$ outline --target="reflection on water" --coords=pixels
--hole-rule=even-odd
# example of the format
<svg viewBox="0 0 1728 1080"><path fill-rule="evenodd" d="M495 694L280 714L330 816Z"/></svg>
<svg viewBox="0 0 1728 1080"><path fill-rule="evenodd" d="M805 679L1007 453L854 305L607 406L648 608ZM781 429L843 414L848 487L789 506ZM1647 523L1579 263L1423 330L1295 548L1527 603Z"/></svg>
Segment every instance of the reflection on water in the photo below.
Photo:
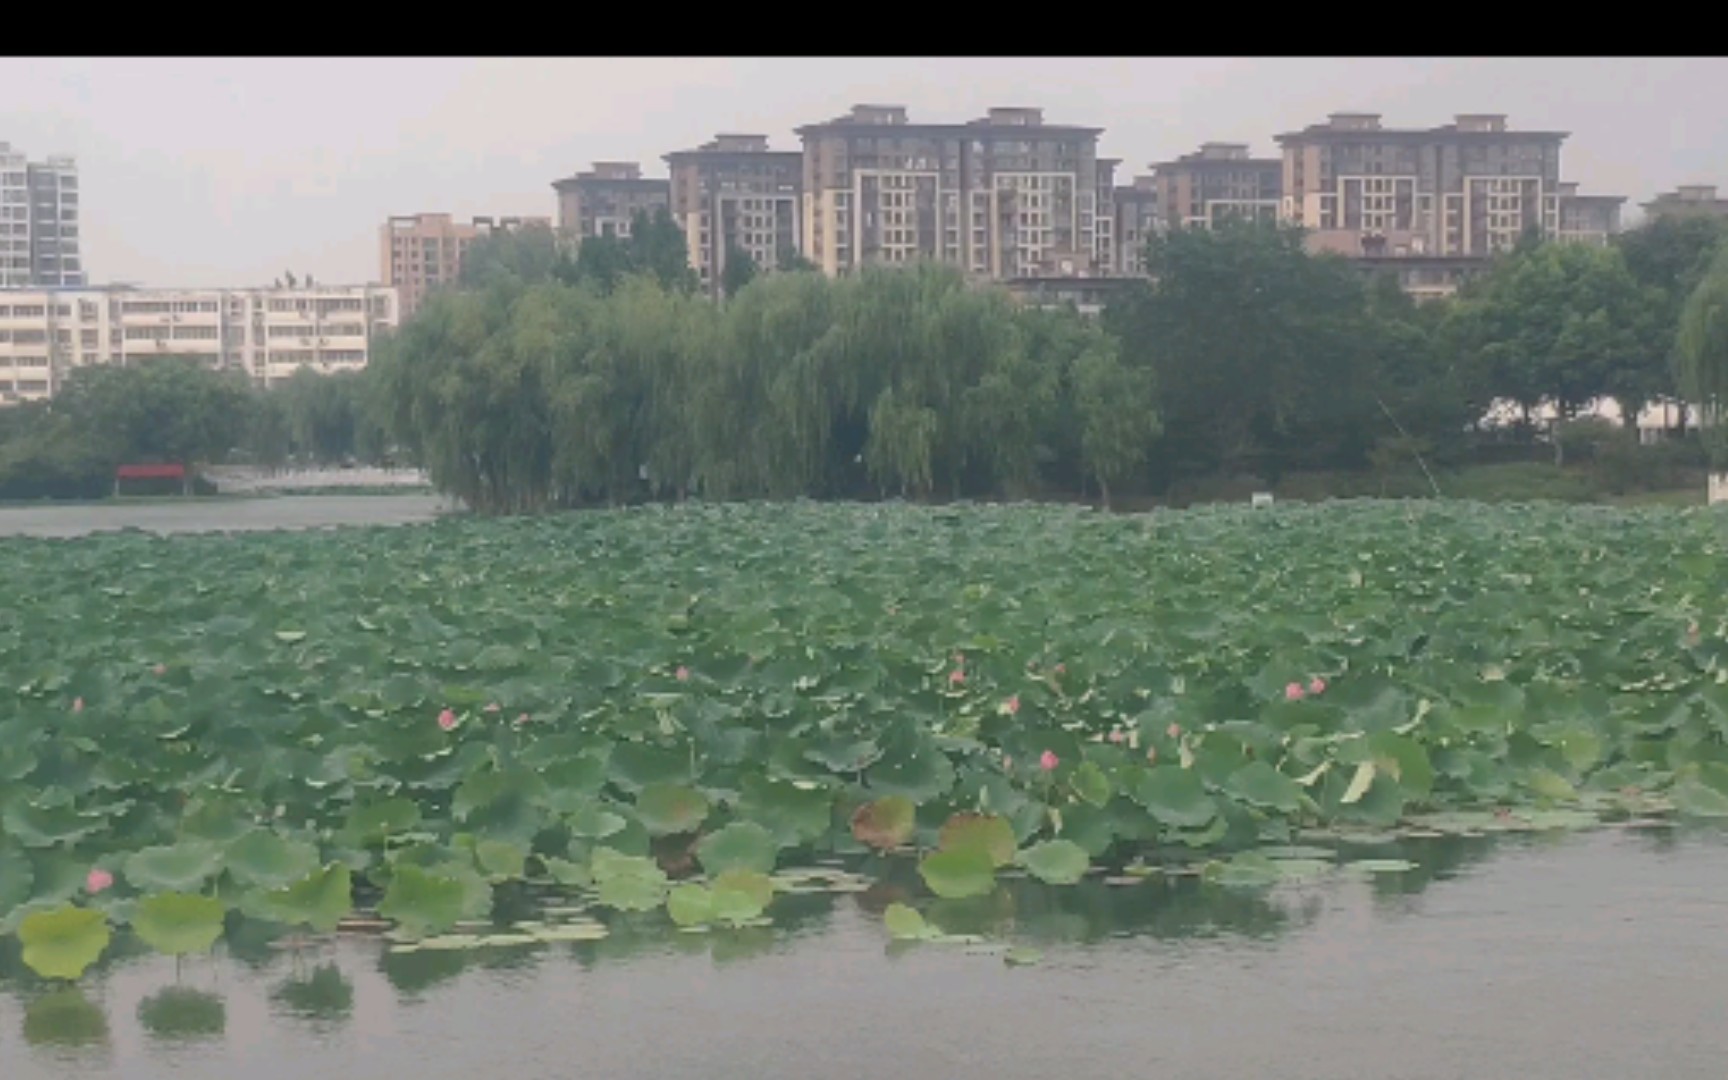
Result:
<svg viewBox="0 0 1728 1080"><path fill-rule="evenodd" d="M930 944L889 946L878 912L911 894L915 879L893 866L869 893L787 895L775 900L776 927L697 934L670 933L660 914L617 917L602 941L467 951L390 952L379 939L347 938L283 950L249 926L236 926L218 955L181 962L122 949L73 989L42 982L23 968L14 942L0 948L0 1077L13 1078L399 1076L467 1079L505 1069L520 1077L710 1077L905 1076L1047 1077L1067 1072L1234 1077L1523 1077L1539 1080L1596 1076L1721 1077L1720 1003L1728 994L1728 967L1716 960L1728 923L1728 846L1716 837L1621 830L1505 840L1446 838L1349 853L1412 858L1417 870L1263 893L1226 891L1189 878L1153 877L1134 885L1091 879L1066 890L1015 879L982 899L920 905L942 929L1043 948L1042 965L1011 970L991 951Z"/></svg>

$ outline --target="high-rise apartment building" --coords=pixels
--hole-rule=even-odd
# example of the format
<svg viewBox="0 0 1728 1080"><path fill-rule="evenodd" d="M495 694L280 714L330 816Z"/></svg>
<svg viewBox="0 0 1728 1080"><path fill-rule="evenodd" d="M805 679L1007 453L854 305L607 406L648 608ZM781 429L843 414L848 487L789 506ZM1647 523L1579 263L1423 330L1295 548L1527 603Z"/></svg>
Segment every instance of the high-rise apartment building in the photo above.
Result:
<svg viewBox="0 0 1728 1080"><path fill-rule="evenodd" d="M1563 182L1557 185L1557 214L1553 238L1561 242L1584 243L1601 246L1607 244L1613 235L1619 232L1621 209L1626 200L1624 196L1579 194L1577 183Z"/></svg>
<svg viewBox="0 0 1728 1080"><path fill-rule="evenodd" d="M85 274L79 252L79 193L76 165L71 157L56 156L39 163L29 162L23 153L0 141L0 288L75 287L85 284Z"/></svg>
<svg viewBox="0 0 1728 1080"><path fill-rule="evenodd" d="M712 295L720 294L727 259L734 250L746 253L760 269L777 269L783 256L797 252L802 242L800 185L803 173L802 153L770 151L766 135L722 135L696 149L666 154L669 171L671 215L685 235L691 265L697 272L704 288Z"/></svg>
<svg viewBox="0 0 1728 1080"><path fill-rule="evenodd" d="M576 245L590 237L608 236L629 237L636 213L654 214L661 209L670 209L670 185L668 180L642 177L640 165L632 162L596 162L591 169L553 183L558 199L558 228L561 235Z"/></svg>
<svg viewBox="0 0 1728 1080"><path fill-rule="evenodd" d="M803 142L803 253L830 276L874 264L901 264L925 258L957 265L971 276L999 279L1032 275L1055 260L1096 258L1097 142L1102 129L1045 124L1040 108L992 108L984 118L961 124L913 124L900 105L856 105L846 116L796 129Z"/></svg>
<svg viewBox="0 0 1728 1080"><path fill-rule="evenodd" d="M1728 199L1718 197L1718 188L1714 185L1681 185L1676 191L1657 195L1653 200L1641 204L1647 217L1652 220L1665 217L1676 218L1706 216L1728 217Z"/></svg>
<svg viewBox="0 0 1728 1080"><path fill-rule="evenodd" d="M1280 160L1252 158L1246 144L1207 142L1198 151L1152 166L1158 216L1164 228L1211 228L1227 220L1276 221L1280 202L1283 169Z"/></svg>
<svg viewBox="0 0 1728 1080"><path fill-rule="evenodd" d="M1325 123L1276 137L1283 150L1284 218L1309 229L1315 248L1350 255L1408 254L1485 257L1510 248L1530 229L1552 236L1560 231L1560 150L1567 133L1509 130L1503 114L1461 114L1450 124L1428 129L1384 129L1377 113L1335 113Z"/></svg>
<svg viewBox="0 0 1728 1080"><path fill-rule="evenodd" d="M1121 261L1121 251L1119 246L1117 217L1115 213L1115 176L1122 159L1098 158L1095 172L1094 220L1094 268L1099 274L1113 275L1119 272Z"/></svg>
<svg viewBox="0 0 1728 1080"><path fill-rule="evenodd" d="M416 311L430 291L455 282L459 276L464 255L474 242L497 231L508 231L531 226L550 227L550 219L543 217L476 217L468 222L457 222L448 213L422 213L391 217L381 228L381 274L384 284L400 291L401 318L406 319Z"/></svg>
<svg viewBox="0 0 1728 1080"><path fill-rule="evenodd" d="M141 290L121 288L0 292L0 404L49 398L72 369L91 364L130 364L149 357L173 355L199 358L213 368L246 372L261 387L287 378L304 366L324 373L364 368L377 335L399 324L397 291L380 286L308 286L295 288L179 290Z"/></svg>
<svg viewBox="0 0 1728 1080"><path fill-rule="evenodd" d="M1117 243L1117 272L1127 276L1140 276L1146 272L1145 253L1147 241L1164 227L1159 215L1158 184L1156 176L1148 174L1135 177L1130 185L1115 187L1111 200Z"/></svg>

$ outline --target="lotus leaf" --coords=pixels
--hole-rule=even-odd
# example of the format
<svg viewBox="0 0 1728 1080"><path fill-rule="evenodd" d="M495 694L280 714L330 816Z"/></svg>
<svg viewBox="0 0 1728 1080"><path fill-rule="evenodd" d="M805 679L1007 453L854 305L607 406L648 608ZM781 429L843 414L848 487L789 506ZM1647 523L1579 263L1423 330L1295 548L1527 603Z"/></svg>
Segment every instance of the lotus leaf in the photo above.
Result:
<svg viewBox="0 0 1728 1080"><path fill-rule="evenodd" d="M960 899L987 894L995 887L995 863L991 854L982 847L969 846L950 851L938 851L923 857L918 866L920 875L934 895L946 899Z"/></svg>
<svg viewBox="0 0 1728 1080"><path fill-rule="evenodd" d="M777 858L778 848L773 836L763 827L752 822L734 822L703 838L696 846L696 858L708 874L720 874L730 870L752 870L765 875L773 870Z"/></svg>
<svg viewBox="0 0 1728 1080"><path fill-rule="evenodd" d="M42 977L75 980L100 957L110 941L110 931L103 913L86 908L65 906L51 911L36 912L26 917L19 926L18 935L23 945L23 960L30 969Z"/></svg>
<svg viewBox="0 0 1728 1080"><path fill-rule="evenodd" d="M996 867L1006 866L1014 861L1017 844L1013 830L1005 819L991 815L972 813L954 814L942 827L939 836L939 850L952 851L967 847L976 847L986 852Z"/></svg>
<svg viewBox="0 0 1728 1080"><path fill-rule="evenodd" d="M1049 885L1071 885L1081 880L1089 866L1089 858L1085 850L1070 840L1058 839L1038 843L1020 854L1019 861L1033 876Z"/></svg>
<svg viewBox="0 0 1728 1080"><path fill-rule="evenodd" d="M853 815L851 822L853 835L860 841L879 850L889 850L904 844L911 836L915 827L915 806L908 798L896 795L888 795L860 806Z"/></svg>
<svg viewBox="0 0 1728 1080"><path fill-rule="evenodd" d="M652 836L661 836L695 831L709 814L709 804L707 798L699 792L687 787L657 783L644 786L636 795L635 810L640 820Z"/></svg>
<svg viewBox="0 0 1728 1080"><path fill-rule="evenodd" d="M202 952L210 948L222 933L225 908L220 901L210 897L180 893L160 893L144 897L138 902L132 918L132 927L139 937L158 951L170 955Z"/></svg>

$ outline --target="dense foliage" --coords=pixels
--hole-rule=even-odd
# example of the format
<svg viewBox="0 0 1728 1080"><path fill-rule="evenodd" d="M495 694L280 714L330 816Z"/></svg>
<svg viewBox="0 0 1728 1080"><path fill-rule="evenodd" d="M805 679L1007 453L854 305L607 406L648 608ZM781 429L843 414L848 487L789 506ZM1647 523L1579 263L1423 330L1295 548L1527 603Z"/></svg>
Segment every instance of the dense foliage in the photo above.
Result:
<svg viewBox="0 0 1728 1080"><path fill-rule="evenodd" d="M323 465L350 461L379 462L388 454L368 376L363 372L326 375L305 369L269 390L259 390L238 373L213 370L194 358L165 356L122 367L90 366L73 370L52 401L0 409L0 499L96 498L110 492L116 466L123 464L174 463L195 466L242 459L273 467L293 461Z"/></svg>
<svg viewBox="0 0 1728 1080"><path fill-rule="evenodd" d="M800 273L761 276L720 306L644 273L623 277L607 292L578 272L577 284L499 273L477 290L443 293L381 350L373 365L396 439L418 455L436 483L479 510L510 510L682 497L697 491L712 498L1019 495L1089 481L1106 488L1144 461L1158 432L1149 367L1124 360L1111 335L1075 314L1017 310L1004 292L969 288L952 270L926 266L835 281Z"/></svg>
<svg viewBox="0 0 1728 1080"><path fill-rule="evenodd" d="M1007 863L1052 883L1074 882L1093 861L1154 867L1235 852L1206 871L1226 884L1263 884L1304 866L1265 858L1260 845L1309 841L1313 831L1584 826L1603 814L1728 815L1728 692L1716 676L1728 654L1728 605L1718 584L1723 541L1713 515L1426 504L1116 517L1050 508L764 507L667 508L318 534L0 542L0 928L19 931L36 970L73 978L102 952L114 922L171 952L206 948L234 909L255 920L328 929L357 906L376 909L409 938L438 933L529 884L562 886L599 912L665 909L678 924L751 921L825 856L920 852L919 877L939 897L989 893ZM605 934L592 920L564 934Z"/></svg>
<svg viewBox="0 0 1728 1080"><path fill-rule="evenodd" d="M1605 248L1526 242L1452 301L1417 306L1388 278L1367 281L1343 259L1308 255L1299 230L1244 225L1155 236L1147 254L1153 280L1114 302L1101 325L1071 312L1018 309L1003 293L933 266L871 271L836 282L805 274L762 274L740 257L722 282L723 306L698 301L675 224L641 217L628 239L591 239L570 257L544 229L499 236L474 248L463 291L443 293L379 355L380 392L394 439L423 457L438 484L484 511L687 498L1012 497L1111 491L1162 495L1202 477L1255 476L1271 483L1300 470L1397 470L1463 460L1506 439L1479 426L1494 403L1553 407L1564 420L1608 396L1630 411L1676 396L1674 343L1681 296L1696 287L1718 227L1659 223ZM1539 428L1528 422L1511 434L1529 443Z"/></svg>

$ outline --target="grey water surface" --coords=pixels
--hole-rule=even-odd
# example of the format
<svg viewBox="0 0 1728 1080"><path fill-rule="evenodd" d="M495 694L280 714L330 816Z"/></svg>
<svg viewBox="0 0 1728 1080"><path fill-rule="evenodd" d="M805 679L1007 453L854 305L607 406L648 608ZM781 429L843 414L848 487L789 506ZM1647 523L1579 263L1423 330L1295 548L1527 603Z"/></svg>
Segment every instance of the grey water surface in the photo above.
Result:
<svg viewBox="0 0 1728 1080"><path fill-rule="evenodd" d="M647 1077L700 1079L1153 1077L1287 1080L1585 1080L1598 1077L1721 1080L1728 1058L1728 844L1720 835L1613 829L1574 835L1410 841L1398 849L1418 870L1247 894L1160 876L1129 887L1092 879L1066 890L1013 881L982 900L924 908L949 929L972 929L1045 950L1039 965L1009 968L999 954L937 944L890 945L877 913L898 891L777 898L774 929L677 935L649 918L598 942L459 952L391 953L382 939L351 936L294 953L232 936L217 955L182 962L147 955L104 962L71 991L32 979L12 951L0 954L0 1076L10 1080L339 1077L426 1080Z"/></svg>
<svg viewBox="0 0 1728 1080"><path fill-rule="evenodd" d="M451 508L448 500L438 495L416 493L379 495L319 495L150 502L14 506L0 507L0 536L63 538L130 528L161 534L171 533L319 528L352 525L393 525L429 521Z"/></svg>

